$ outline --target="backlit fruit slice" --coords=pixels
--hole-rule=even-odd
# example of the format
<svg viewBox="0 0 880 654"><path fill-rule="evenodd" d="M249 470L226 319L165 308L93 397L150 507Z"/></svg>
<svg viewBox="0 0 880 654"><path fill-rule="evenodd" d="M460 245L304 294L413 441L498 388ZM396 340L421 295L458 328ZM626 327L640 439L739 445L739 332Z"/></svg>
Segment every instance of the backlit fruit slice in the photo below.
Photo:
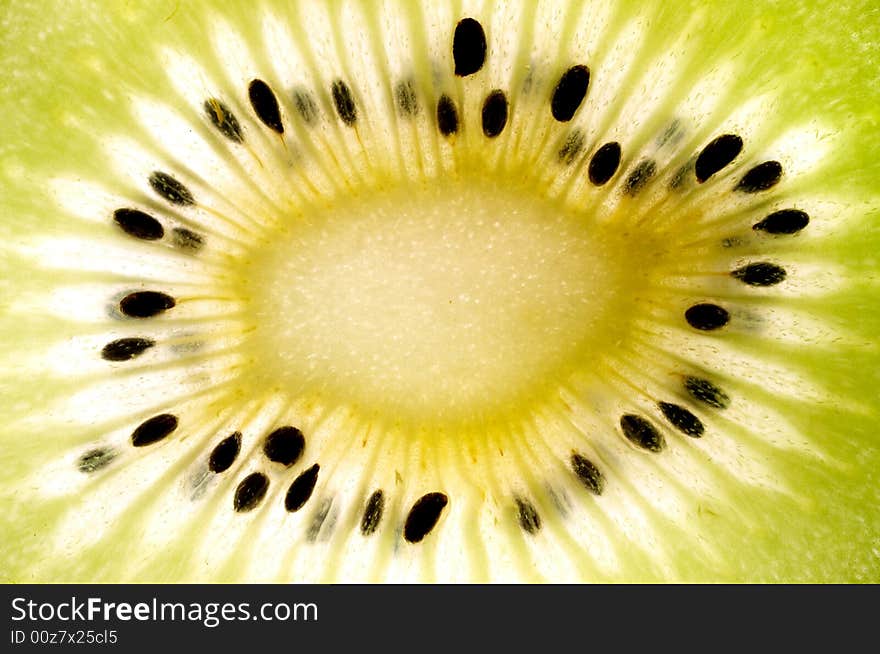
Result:
<svg viewBox="0 0 880 654"><path fill-rule="evenodd" d="M12 3L3 28L4 89L0 130L0 413L4 421L0 459L0 576L7 581L880 581L878 248L878 23L863 19L868 3L783 2L771 7L717 2L324 2L268 0L262 3L52 3Z"/></svg>

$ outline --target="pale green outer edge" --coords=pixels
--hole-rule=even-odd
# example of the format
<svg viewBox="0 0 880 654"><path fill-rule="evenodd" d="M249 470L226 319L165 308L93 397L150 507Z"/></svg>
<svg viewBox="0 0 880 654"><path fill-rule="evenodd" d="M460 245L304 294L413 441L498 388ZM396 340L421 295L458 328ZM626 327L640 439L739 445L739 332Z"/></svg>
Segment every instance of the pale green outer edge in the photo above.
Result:
<svg viewBox="0 0 880 654"><path fill-rule="evenodd" d="M817 116L846 134L847 156L826 167L827 177L815 190L838 191L861 200L865 217L854 229L824 242L823 253L830 261L849 270L855 283L840 295L805 307L840 322L871 343L880 340L880 313L877 288L880 263L880 166L877 161L880 150L880 57L880 8L871 0L856 2L680 2L680 15L688 16L690 8L710 6L733 24L746 20L760 23L767 33L766 61L788 60L801 85L786 88L786 111L794 118ZM156 1L152 2L6 2L0 27L0 58L4 74L0 106L0 237L8 243L35 229L54 229L51 213L38 226L23 222L16 216L40 214L32 206L44 200L41 191L42 173L60 162L73 163L92 136L58 124L62 106L77 99L69 90L97 94L110 80L95 79L83 66L93 56L102 57L120 46L137 52L150 38L162 39L178 17L208 8L221 11L230 3ZM880 357L876 349L843 349L839 352L798 355L824 383L869 409L858 416L832 406L783 406L796 425L813 434L820 434L829 455L848 464L842 471L806 466L799 477L815 501L809 512L787 504L768 506L777 528L747 535L725 528L724 551L740 553L731 574L716 578L709 569L695 569L688 581L880 581L880 447L878 393L880 386ZM9 324L2 308L20 285L33 284L25 263L0 250L0 348L3 352L27 347L27 325ZM4 510L0 523L4 549L27 549L39 539L42 515L37 510L12 524ZM16 400L38 395L39 380L16 379L14 371L0 370L0 416L11 415ZM5 434L0 463L3 487L9 487L29 462L19 453L15 434ZM0 568L0 580L28 581L26 572ZM781 553L778 557L750 556L752 551ZM153 55L143 47L145 63Z"/></svg>

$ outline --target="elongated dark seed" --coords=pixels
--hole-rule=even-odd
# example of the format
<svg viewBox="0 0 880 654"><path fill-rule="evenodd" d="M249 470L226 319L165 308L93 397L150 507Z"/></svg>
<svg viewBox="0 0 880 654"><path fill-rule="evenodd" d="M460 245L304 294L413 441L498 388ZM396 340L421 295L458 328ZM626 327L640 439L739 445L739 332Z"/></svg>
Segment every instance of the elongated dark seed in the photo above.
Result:
<svg viewBox="0 0 880 654"><path fill-rule="evenodd" d="M363 535L367 536L375 532L381 520L384 510L384 492L380 489L373 492L369 498L361 520L360 528Z"/></svg>
<svg viewBox="0 0 880 654"><path fill-rule="evenodd" d="M442 512L448 503L448 498L444 493L433 492L425 495L418 499L410 510L404 525L404 539L411 543L417 543L423 540L432 530L438 522Z"/></svg>
<svg viewBox="0 0 880 654"><path fill-rule="evenodd" d="M411 80L402 80L395 86L395 99L400 115L407 117L416 116L419 112L420 108L414 82Z"/></svg>
<svg viewBox="0 0 880 654"><path fill-rule="evenodd" d="M221 441L215 446L210 455L208 466L211 471L215 473L220 473L225 471L231 467L240 452L241 442L242 437L241 432L236 431Z"/></svg>
<svg viewBox="0 0 880 654"><path fill-rule="evenodd" d="M305 447L305 441L303 433L294 426L284 426L276 429L268 435L264 443L263 450L269 460L280 463L286 466L292 466L301 456Z"/></svg>
<svg viewBox="0 0 880 654"><path fill-rule="evenodd" d="M160 171L155 171L150 176L148 181L153 190L160 196L173 205L185 206L189 206L195 203L193 195L186 186L170 175Z"/></svg>
<svg viewBox="0 0 880 654"><path fill-rule="evenodd" d="M235 512L248 512L255 508L262 500L266 494L269 486L269 479L265 474L258 472L254 472L243 479L238 485L234 494L233 504Z"/></svg>
<svg viewBox="0 0 880 654"><path fill-rule="evenodd" d="M300 89L293 92L293 98L294 106L305 124L312 125L318 120L318 107L312 95L306 89Z"/></svg>
<svg viewBox="0 0 880 654"><path fill-rule="evenodd" d="M281 118L279 105L276 97L274 93L267 83L260 79L255 79L250 82L248 89L249 99L255 113L262 123L272 130L279 134L284 134L284 126Z"/></svg>
<svg viewBox="0 0 880 654"><path fill-rule="evenodd" d="M463 18L456 26L453 38L453 56L456 76L467 76L478 72L484 64L486 56L487 44L485 33L480 23L472 18Z"/></svg>
<svg viewBox="0 0 880 654"><path fill-rule="evenodd" d="M161 292L151 291L138 291L125 296L120 303L120 309L123 314L130 317L141 318L146 318L155 316L175 306L177 302L170 296Z"/></svg>
<svg viewBox="0 0 880 654"><path fill-rule="evenodd" d="M185 228L174 228L172 232L174 245L180 249L189 251L194 253L200 250L204 244L204 238L199 234Z"/></svg>
<svg viewBox="0 0 880 654"><path fill-rule="evenodd" d="M690 395L696 400L716 409L724 409L729 406L730 398L724 391L706 379L692 376L687 376L684 381L685 388Z"/></svg>
<svg viewBox="0 0 880 654"><path fill-rule="evenodd" d="M787 275L785 269L775 264L764 262L746 265L731 272L732 276L746 284L754 286L770 286L778 284L785 280Z"/></svg>
<svg viewBox="0 0 880 654"><path fill-rule="evenodd" d="M585 65L576 65L568 69L561 77L554 90L551 102L551 113L558 122L567 122L572 119L586 96L590 78L590 71Z"/></svg>
<svg viewBox="0 0 880 654"><path fill-rule="evenodd" d="M731 163L741 152L743 148L743 141L738 135L726 134L718 137L705 146L697 158L695 164L695 172L698 183L702 183Z"/></svg>
<svg viewBox="0 0 880 654"><path fill-rule="evenodd" d="M533 534L540 530L541 526L541 519L535 507L529 500L521 498L516 498L516 504L518 521L522 529L529 534Z"/></svg>
<svg viewBox="0 0 880 654"><path fill-rule="evenodd" d="M692 306L685 311L685 320L694 328L703 331L710 331L718 329L728 324L730 317L729 312L724 308L714 304L706 303L700 303Z"/></svg>
<svg viewBox="0 0 880 654"><path fill-rule="evenodd" d="M781 164L776 161L768 161L757 165L748 171L740 181L735 190L747 193L754 193L770 189L780 181L783 172Z"/></svg>
<svg viewBox="0 0 880 654"><path fill-rule="evenodd" d="M294 481L289 488L285 498L285 509L290 512L295 512L302 508L311 496L316 484L320 467L318 464L314 465L299 475Z"/></svg>
<svg viewBox="0 0 880 654"><path fill-rule="evenodd" d="M164 235L164 229L160 222L152 216L142 211L135 209L124 208L118 209L114 212L114 221L125 233L136 238L147 240L156 240L161 239Z"/></svg>
<svg viewBox="0 0 880 654"><path fill-rule="evenodd" d="M77 468L81 473L90 474L107 466L116 456L116 452L110 448L96 448L86 452L79 457L77 463Z"/></svg>
<svg viewBox="0 0 880 654"><path fill-rule="evenodd" d="M763 231L772 234L781 234L790 235L798 232L807 226L810 220L808 214L802 211L793 209L784 209L770 214L753 226L753 230Z"/></svg>
<svg viewBox="0 0 880 654"><path fill-rule="evenodd" d="M331 91L334 103L337 113L342 121L349 126L353 126L357 120L357 110L351 90L345 82L341 80L335 80L331 87Z"/></svg>
<svg viewBox="0 0 880 654"><path fill-rule="evenodd" d="M132 445L136 447L141 447L153 444L163 439L175 431L178 425L178 418L171 414L159 414L141 423L133 432L131 437Z"/></svg>
<svg viewBox="0 0 880 654"><path fill-rule="evenodd" d="M646 159L639 162L639 164L632 170L625 183L625 190L628 195L633 196L637 195L648 183L653 178L656 173L656 163L650 159Z"/></svg>
<svg viewBox="0 0 880 654"><path fill-rule="evenodd" d="M228 139L236 143L242 143L244 139L240 125L237 119L230 109L220 99L212 98L205 101L203 107L207 116L215 127Z"/></svg>
<svg viewBox="0 0 880 654"><path fill-rule="evenodd" d="M155 341L150 339L135 337L118 339L106 344L102 349L101 355L104 360L117 362L126 361L136 358L141 355L146 350L155 345Z"/></svg>
<svg viewBox="0 0 880 654"><path fill-rule="evenodd" d="M689 436L697 438L702 436L704 432L704 426L698 417L685 408L678 405L666 402L659 402L658 405L667 420L680 431Z"/></svg>
<svg viewBox="0 0 880 654"><path fill-rule="evenodd" d="M495 89L485 99L482 110L482 125L484 134L489 138L497 137L504 129L506 125L508 117L508 101L503 91Z"/></svg>
<svg viewBox="0 0 880 654"><path fill-rule="evenodd" d="M625 414L620 419L620 426L625 437L633 444L643 449L653 452L660 452L665 446L665 441L662 434L648 421L640 416L635 414Z"/></svg>
<svg viewBox="0 0 880 654"><path fill-rule="evenodd" d="M621 160L621 147L619 143L615 142L609 142L600 147L593 155L588 166L588 175L592 184L596 186L601 186L607 183L614 175L617 171Z"/></svg>
<svg viewBox="0 0 880 654"><path fill-rule="evenodd" d="M572 469L585 488L595 495L600 495L604 489L605 483L604 477L599 469L589 459L574 451L571 456L570 462Z"/></svg>
<svg viewBox="0 0 880 654"><path fill-rule="evenodd" d="M583 147L585 139L583 132L579 130L573 130L569 135L565 142L558 152L558 157L560 161L566 165L571 165L577 156L581 151Z"/></svg>
<svg viewBox="0 0 880 654"><path fill-rule="evenodd" d="M449 96L444 94L439 99L436 112L439 131L445 136L450 136L458 132L458 115L456 107L453 101Z"/></svg>

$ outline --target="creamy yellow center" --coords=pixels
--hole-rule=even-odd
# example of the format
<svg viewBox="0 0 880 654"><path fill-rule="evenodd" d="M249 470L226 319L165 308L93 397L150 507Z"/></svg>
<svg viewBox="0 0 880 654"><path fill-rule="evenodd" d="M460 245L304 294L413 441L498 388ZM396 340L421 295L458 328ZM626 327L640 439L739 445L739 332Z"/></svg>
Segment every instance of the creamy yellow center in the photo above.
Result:
<svg viewBox="0 0 880 654"><path fill-rule="evenodd" d="M260 374L268 383L396 417L430 421L487 419L517 408L558 385L614 339L628 294L622 285L627 276L619 242L577 213L547 198L487 179L477 183L445 181L423 186L407 186L347 199L309 215L294 217L254 260L249 275Z"/></svg>

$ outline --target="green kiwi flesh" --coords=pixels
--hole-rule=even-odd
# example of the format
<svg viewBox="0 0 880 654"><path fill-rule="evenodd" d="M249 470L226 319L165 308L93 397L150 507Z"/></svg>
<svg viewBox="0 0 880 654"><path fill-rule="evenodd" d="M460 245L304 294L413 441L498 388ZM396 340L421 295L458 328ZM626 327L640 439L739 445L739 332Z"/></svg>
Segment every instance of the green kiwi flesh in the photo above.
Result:
<svg viewBox="0 0 880 654"><path fill-rule="evenodd" d="M871 2L782 2L766 7L718 2L309 2L247 3L11 3L2 30L3 87L0 132L0 414L4 420L0 458L0 580L28 581L556 581L880 581L878 258L880 249L878 25Z"/></svg>

